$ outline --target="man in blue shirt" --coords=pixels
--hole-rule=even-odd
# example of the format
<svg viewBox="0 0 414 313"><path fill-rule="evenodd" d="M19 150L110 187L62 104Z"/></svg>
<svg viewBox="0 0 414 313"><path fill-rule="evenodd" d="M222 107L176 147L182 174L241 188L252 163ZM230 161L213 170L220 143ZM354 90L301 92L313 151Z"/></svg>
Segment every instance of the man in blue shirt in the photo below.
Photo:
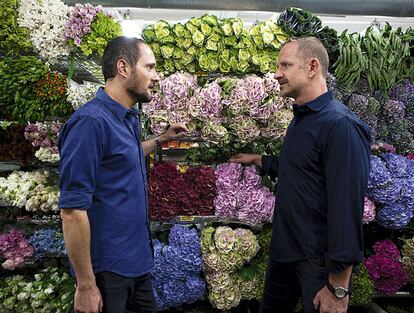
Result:
<svg viewBox="0 0 414 313"><path fill-rule="evenodd" d="M283 47L279 56L279 68L276 75L280 85L280 96L295 98L296 103L294 107L294 117L288 128L279 157L244 154L235 155L230 161L245 164L257 164L273 179L277 178L276 201L269 263L266 278L264 297L261 307L261 313L291 313L302 295L305 313L315 312L340 313L346 312L348 307L350 279L353 267L363 260L362 219L365 193L370 169L370 132L368 127L344 105L336 100L332 92L327 91L326 80L328 65L328 55L326 49L318 39L311 37L290 40Z"/></svg>
<svg viewBox="0 0 414 313"><path fill-rule="evenodd" d="M179 138L187 129L185 125L175 123L162 136L140 143L141 128L134 105L138 102L149 102L152 97L152 89L160 79L155 69L156 64L153 52L143 41L135 38L119 37L109 42L104 52L102 68L105 80L105 87L99 89L94 99L86 103L73 114L62 129L59 139L60 163L60 196L59 200L65 243L77 283L74 301L74 311L86 313L105 312L111 313L134 312L156 312L156 308L150 276L153 264L151 240L149 230L147 198L147 183L145 157L159 145L165 142Z"/></svg>

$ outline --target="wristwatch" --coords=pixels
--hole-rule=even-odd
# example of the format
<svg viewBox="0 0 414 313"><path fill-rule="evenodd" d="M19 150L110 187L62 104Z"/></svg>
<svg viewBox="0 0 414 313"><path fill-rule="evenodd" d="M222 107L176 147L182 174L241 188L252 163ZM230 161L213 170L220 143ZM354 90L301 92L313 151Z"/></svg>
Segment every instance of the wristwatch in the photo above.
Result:
<svg viewBox="0 0 414 313"><path fill-rule="evenodd" d="M328 279L326 286L329 290L333 293L336 298L341 299L345 298L348 294L349 296L349 290L346 288L341 286L337 286L335 287L331 285L331 284Z"/></svg>
<svg viewBox="0 0 414 313"><path fill-rule="evenodd" d="M155 137L154 140L157 147L161 147L162 145L161 141L160 141L159 137Z"/></svg>

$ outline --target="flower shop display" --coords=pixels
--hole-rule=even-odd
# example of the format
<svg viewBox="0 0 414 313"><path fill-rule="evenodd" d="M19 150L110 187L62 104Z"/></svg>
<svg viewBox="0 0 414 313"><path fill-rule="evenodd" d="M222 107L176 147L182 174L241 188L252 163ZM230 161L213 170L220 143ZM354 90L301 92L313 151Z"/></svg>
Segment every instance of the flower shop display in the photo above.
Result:
<svg viewBox="0 0 414 313"><path fill-rule="evenodd" d="M60 56L69 54L69 47L64 43L63 35L66 21L68 20L71 8L63 3L61 0L44 0L40 1L36 0L20 0L19 14L18 21L20 27L26 27L29 31L29 37L35 51L43 58L47 60L53 60Z"/></svg>
<svg viewBox="0 0 414 313"><path fill-rule="evenodd" d="M253 290L257 290L258 282L256 275L249 279L244 279L240 271L246 262L250 262L256 255L260 248L256 237L249 229L238 228L234 230L227 226L221 226L216 228L210 227L203 229L201 237L201 249L205 271L206 280L208 284L209 294L209 299L213 306L221 310L228 310L238 305L243 296L249 299L252 298Z"/></svg>
<svg viewBox="0 0 414 313"><path fill-rule="evenodd" d="M380 158L376 156L371 156L371 170L368 185L368 195L376 204L380 206L375 218L382 226L396 229L404 227L408 224L413 215L414 197L414 162L400 155L389 153L383 153Z"/></svg>
<svg viewBox="0 0 414 313"><path fill-rule="evenodd" d="M179 306L185 303L193 303L202 297L205 291L205 283L201 276L202 261L200 247L200 238L196 229L190 229L182 225L175 225L170 229L169 239L169 243L165 244L155 238L154 243L154 259L155 265L152 273L154 289L158 309L161 310L171 307Z"/></svg>
<svg viewBox="0 0 414 313"><path fill-rule="evenodd" d="M101 6L93 6L88 3L86 4L76 4L73 9L68 20L65 22L64 29L64 41L71 47L80 52L87 57L95 54L101 58L103 55L104 49L109 41L114 38L120 36L122 32L120 24L109 14L104 13Z"/></svg>
<svg viewBox="0 0 414 313"><path fill-rule="evenodd" d="M7 312L48 313L52 312L57 313L71 312L72 308L73 297L75 290L74 281L66 271L55 267L47 267L36 274L29 276L16 275L5 278L0 281L0 310Z"/></svg>
<svg viewBox="0 0 414 313"><path fill-rule="evenodd" d="M63 234L53 229L49 228L43 228L37 231L27 240L34 249L34 254L37 259L39 259L48 254L57 255L66 255L66 252L64 243Z"/></svg>
<svg viewBox="0 0 414 313"><path fill-rule="evenodd" d="M52 179L50 172L46 170L38 170L31 172L15 171L6 178L4 177L0 177L0 201L8 205L18 207L20 208L25 207L27 211L35 211L39 210L46 211L58 211L57 203L58 199L58 190Z"/></svg>
<svg viewBox="0 0 414 313"><path fill-rule="evenodd" d="M70 80L68 89L67 90L67 100L72 106L75 110L87 102L93 99L99 87L99 85L89 82L84 82L83 84L79 84L71 80Z"/></svg>
<svg viewBox="0 0 414 313"><path fill-rule="evenodd" d="M191 73L200 72L220 72L224 73L233 72L245 73L260 72L264 73L276 70L276 62L281 45L287 38L286 34L271 20L253 25L249 30L244 26L242 20L237 18L219 19L213 15L204 15L200 17L194 17L188 20L185 24L179 23L172 25L165 21L161 20L152 25L147 26L142 33L143 38L151 47L157 59L157 70L171 74L177 71L186 71Z"/></svg>
<svg viewBox="0 0 414 313"><path fill-rule="evenodd" d="M7 260L2 264L3 269L13 270L24 265L25 261L33 256L33 248L26 239L23 232L15 229L12 229L11 231L5 234L0 235L0 255Z"/></svg>
<svg viewBox="0 0 414 313"><path fill-rule="evenodd" d="M268 188L261 185L261 178L258 174L254 166L245 167L236 163L226 163L218 165L215 172L217 179L216 183L217 195L214 200L215 214L221 218L230 219L236 219L248 224L258 224L262 222L271 222L273 218L273 212L275 205L275 196Z"/></svg>
<svg viewBox="0 0 414 313"><path fill-rule="evenodd" d="M24 131L25 127L17 124L12 124L4 128L0 128L0 160L5 161L22 161L25 163L30 160L34 157L35 149L26 139L24 135Z"/></svg>
<svg viewBox="0 0 414 313"><path fill-rule="evenodd" d="M216 178L214 174L214 170L210 167L196 167L190 166L188 170L184 173L179 172L175 163L156 163L149 173L149 183L148 187L149 203L149 212L151 219L164 221L169 220L179 215L213 215L213 201L215 194L215 184Z"/></svg>
<svg viewBox="0 0 414 313"><path fill-rule="evenodd" d="M364 264L368 272L371 279L374 283L376 291L381 294L390 295L395 293L403 286L407 283L407 275L399 260L400 258L400 253L397 247L389 239L376 242L373 246L374 254L371 256L365 259Z"/></svg>
<svg viewBox="0 0 414 313"><path fill-rule="evenodd" d="M358 271L352 274L352 292L350 296L350 305L361 306L365 306L371 303L374 295L374 283L370 278L367 270L365 266L361 264L358 269Z"/></svg>
<svg viewBox="0 0 414 313"><path fill-rule="evenodd" d="M24 136L25 134L25 138L31 142L34 147L40 147L35 156L40 160L46 162L54 162L59 161L59 154L57 144L59 133L62 126L62 122L36 122L38 123L26 125Z"/></svg>
<svg viewBox="0 0 414 313"><path fill-rule="evenodd" d="M2 9L0 12L0 51L7 55L17 55L21 53L29 52L32 46L29 40L29 33L28 29L19 27L17 20L18 16L19 0L3 0L2 3Z"/></svg>
<svg viewBox="0 0 414 313"><path fill-rule="evenodd" d="M412 238L404 240L404 244L402 250L402 257L401 262L408 276L408 279L410 283L414 283L414 237L412 237Z"/></svg>

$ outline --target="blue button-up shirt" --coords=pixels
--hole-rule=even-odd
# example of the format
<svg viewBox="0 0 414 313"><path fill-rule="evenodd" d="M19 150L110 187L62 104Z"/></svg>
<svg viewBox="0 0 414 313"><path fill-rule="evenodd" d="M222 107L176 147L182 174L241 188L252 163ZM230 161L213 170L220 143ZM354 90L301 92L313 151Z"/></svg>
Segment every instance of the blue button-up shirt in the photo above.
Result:
<svg viewBox="0 0 414 313"><path fill-rule="evenodd" d="M301 106L294 105L294 117L288 128L279 157L264 156L262 160L263 169L273 178L278 178L276 193L276 206L273 224L273 234L270 255L272 260L279 262L290 262L313 258L323 258L330 273L344 270L347 266L356 264L363 259L363 241L362 220L364 200L370 168L370 132L368 127L344 105L336 100L331 92L327 92L316 99Z"/></svg>
<svg viewBox="0 0 414 313"><path fill-rule="evenodd" d="M84 105L74 113L61 130L58 145L60 153L60 192L59 207L87 210L91 231L91 255L94 272L110 271L128 277L135 277L152 271L153 261L148 224L147 202L146 170L143 151L140 141L140 126L134 109L128 110L114 100L101 88L94 99Z"/></svg>

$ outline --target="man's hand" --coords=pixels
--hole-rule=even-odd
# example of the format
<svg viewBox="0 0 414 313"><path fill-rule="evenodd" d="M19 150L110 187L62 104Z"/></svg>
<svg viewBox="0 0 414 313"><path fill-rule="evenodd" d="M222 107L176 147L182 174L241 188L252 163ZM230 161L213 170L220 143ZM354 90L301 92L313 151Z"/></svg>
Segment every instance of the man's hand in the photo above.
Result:
<svg viewBox="0 0 414 313"><path fill-rule="evenodd" d="M347 311L349 300L349 296L344 297L346 298L340 299L336 298L326 286L320 290L316 295L313 301L316 311L319 307L319 313L346 313Z"/></svg>
<svg viewBox="0 0 414 313"><path fill-rule="evenodd" d="M86 287L81 287L77 286L74 298L74 313L97 313L102 312L103 304L102 297L100 292L96 285Z"/></svg>
<svg viewBox="0 0 414 313"><path fill-rule="evenodd" d="M170 126L166 132L159 137L159 138L162 144L163 143L175 140L180 138L184 136L186 132L188 132L189 131L185 124L181 123L175 123Z"/></svg>
<svg viewBox="0 0 414 313"><path fill-rule="evenodd" d="M258 154L248 154L242 153L234 156L229 159L229 162L235 163L239 163L245 165L256 165L260 166L262 165L261 163L262 155Z"/></svg>

